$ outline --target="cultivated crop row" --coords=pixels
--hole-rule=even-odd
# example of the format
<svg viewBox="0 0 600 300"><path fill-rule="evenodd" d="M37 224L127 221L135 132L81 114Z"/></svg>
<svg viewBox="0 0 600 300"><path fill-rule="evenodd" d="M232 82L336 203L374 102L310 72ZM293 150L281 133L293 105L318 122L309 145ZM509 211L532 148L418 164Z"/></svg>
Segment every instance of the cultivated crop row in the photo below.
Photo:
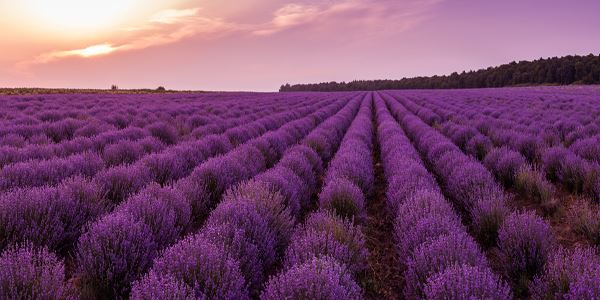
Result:
<svg viewBox="0 0 600 300"><path fill-rule="evenodd" d="M530 211L518 212L507 205L507 195L494 180L493 176L472 156L467 156L452 142L410 112L401 104L392 98L386 98L388 104L395 116L404 127L419 151L442 184L443 191L463 214L463 218L470 222L470 230L485 249L494 248L497 253L498 264L494 268L510 281L516 295L532 294L543 298L553 294L565 295L570 292L579 293L568 288L556 288L561 285L556 277L548 277L557 264L565 264L560 259L569 259L573 255L578 255L582 252L591 253L590 250L577 248L574 252L564 252L557 256L563 249L557 248L554 235L548 223ZM590 260L581 269L569 271L571 283L590 290L596 287L587 280L588 276L596 276L599 269L596 260Z"/></svg>
<svg viewBox="0 0 600 300"><path fill-rule="evenodd" d="M600 209L594 188L600 177L600 124L596 89L529 88L525 89L324 93L212 93L148 95L55 95L1 97L0 116L0 298L5 299L553 299L600 299L600 257L592 245L600 244Z"/></svg>
<svg viewBox="0 0 600 300"><path fill-rule="evenodd" d="M273 159L273 167L245 182L240 182L247 178L230 181L225 173L215 179L225 185L213 199L219 200L224 188L236 186L226 193L224 198L210 214L206 222L199 231L169 248L154 261L154 266L148 275L133 287L132 298L152 298L160 294L165 285L181 287L178 292L197 297L201 294L211 298L234 298L243 299L258 293L267 276L279 262L284 248L290 239L291 230L296 219L308 206L310 199L310 188L315 189L314 174L320 172L323 159L327 151L335 150L337 142L356 113L362 96L352 100L334 116L321 124L306 137L300 146L294 146L285 153L280 161ZM196 258L182 259L186 253L195 253L200 250L208 257L203 261ZM318 143L322 156L318 156L313 143ZM288 167L294 159L293 167Z"/></svg>

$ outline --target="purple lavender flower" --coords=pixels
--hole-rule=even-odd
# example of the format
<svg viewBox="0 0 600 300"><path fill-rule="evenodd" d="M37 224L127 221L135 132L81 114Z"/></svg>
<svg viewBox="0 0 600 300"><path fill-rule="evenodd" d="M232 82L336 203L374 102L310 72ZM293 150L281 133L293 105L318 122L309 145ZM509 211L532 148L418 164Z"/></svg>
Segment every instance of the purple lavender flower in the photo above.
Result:
<svg viewBox="0 0 600 300"><path fill-rule="evenodd" d="M549 254L554 244L554 237L549 225L540 218L531 212L525 212L523 213L513 213L506 218L498 233L498 245L504 273L512 280L519 283L523 278L530 279L542 271L548 259Z"/></svg>
<svg viewBox="0 0 600 300"><path fill-rule="evenodd" d="M93 297L118 297L128 295L131 283L150 267L157 250L151 230L147 225L140 221L135 221L133 217L125 213L118 213L108 215L90 226L89 230L79 239L76 255L76 277L82 281L81 294Z"/></svg>
<svg viewBox="0 0 600 300"><path fill-rule="evenodd" d="M320 208L329 210L344 218L354 219L356 222L361 223L366 218L365 199L363 192L354 184L348 180L343 178L335 178L337 179L330 180L319 195L319 206Z"/></svg>
<svg viewBox="0 0 600 300"><path fill-rule="evenodd" d="M131 197L117 209L117 212L125 212L131 215L137 220L144 222L151 230L153 234L153 239L158 247L161 248L174 242L187 230L190 225L191 219L191 206L181 192L171 188L162 188L156 184L152 184L137 194Z"/></svg>
<svg viewBox="0 0 600 300"><path fill-rule="evenodd" d="M159 275L153 272L151 272L141 280L135 283L132 288L130 299L137 300L169 299L176 300L184 300L205 299L205 296L199 291L195 291L199 294L195 293L194 289L171 275Z"/></svg>
<svg viewBox="0 0 600 300"><path fill-rule="evenodd" d="M464 264L472 266L488 267L487 260L472 238L465 233L452 233L447 235L443 235L435 239L420 245L414 252L414 256L409 259L407 263L407 269L404 275L406 284L403 292L405 297L410 299L419 298L424 296L424 290L430 277L456 264Z"/></svg>
<svg viewBox="0 0 600 300"><path fill-rule="evenodd" d="M361 289L346 269L333 259L329 258L314 258L301 265L297 265L281 274L272 278L268 282L264 291L260 298L266 300L287 299L326 299L330 300L339 299L362 299L363 297Z"/></svg>
<svg viewBox="0 0 600 300"><path fill-rule="evenodd" d="M550 254L543 273L530 284L530 292L533 299L558 299L565 298L573 286L575 281L587 276L592 275L596 272L600 271L600 259L592 248L582 248L578 247L572 250L568 250L560 247ZM576 293L582 292L573 290Z"/></svg>
<svg viewBox="0 0 600 300"><path fill-rule="evenodd" d="M154 266L151 272L155 273L159 276L171 276L179 282L183 283L194 289L194 296L202 295L209 299L249 299L249 293L243 276L240 270L238 262L231 258L222 250L205 239L200 236L194 236L185 239L165 250L162 255L154 261ZM148 285L153 280L150 276L133 285L138 286Z"/></svg>
<svg viewBox="0 0 600 300"><path fill-rule="evenodd" d="M448 299L485 299L506 300L513 299L510 287L487 268L483 268L479 266L459 265L445 269L446 270L429 278L424 293L427 299L437 300Z"/></svg>
<svg viewBox="0 0 600 300"><path fill-rule="evenodd" d="M0 298L7 299L56 299L62 296L65 275L63 262L45 248L36 248L30 245L25 245L20 247L13 246L4 251L0 256Z"/></svg>

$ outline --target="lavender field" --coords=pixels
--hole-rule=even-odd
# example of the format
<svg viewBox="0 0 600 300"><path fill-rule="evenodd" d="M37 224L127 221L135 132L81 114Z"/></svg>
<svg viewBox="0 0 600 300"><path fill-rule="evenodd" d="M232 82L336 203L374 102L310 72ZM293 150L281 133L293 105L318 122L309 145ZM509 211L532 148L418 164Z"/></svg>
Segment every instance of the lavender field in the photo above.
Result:
<svg viewBox="0 0 600 300"><path fill-rule="evenodd" d="M0 96L0 299L600 299L600 257L595 247L600 245L600 88L591 86L450 90L415 90L364 92L97 94L71 94Z"/></svg>

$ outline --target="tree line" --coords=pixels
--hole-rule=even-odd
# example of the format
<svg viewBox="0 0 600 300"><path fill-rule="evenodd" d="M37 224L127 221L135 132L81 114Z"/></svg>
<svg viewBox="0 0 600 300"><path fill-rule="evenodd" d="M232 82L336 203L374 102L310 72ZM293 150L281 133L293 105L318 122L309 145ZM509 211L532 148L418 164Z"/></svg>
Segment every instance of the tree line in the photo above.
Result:
<svg viewBox="0 0 600 300"><path fill-rule="evenodd" d="M281 86L280 92L299 91L348 91L402 89L448 89L471 88L484 88L531 85L558 85L581 84L600 84L600 55L590 54L586 56L573 56L542 58L532 61L520 61L480 70L459 73L455 72L449 75L425 77L404 78L397 80L357 80L349 82L325 82L313 84L297 84L293 85L287 84Z"/></svg>

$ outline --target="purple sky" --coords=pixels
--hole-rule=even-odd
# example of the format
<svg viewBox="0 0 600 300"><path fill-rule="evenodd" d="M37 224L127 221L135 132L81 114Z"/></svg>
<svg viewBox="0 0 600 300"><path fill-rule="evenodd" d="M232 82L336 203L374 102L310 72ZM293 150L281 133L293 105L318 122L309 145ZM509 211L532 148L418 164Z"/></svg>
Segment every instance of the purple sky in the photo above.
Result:
<svg viewBox="0 0 600 300"><path fill-rule="evenodd" d="M115 83L123 88L135 88L163 86L174 89L237 90L273 91L281 84L362 79L395 79L408 76L444 74L496 65L512 61L573 54L600 54L600 1L533 1L523 0L493 1L471 0L246 0L242 1L224 0L159 0L153 1L131 0L89 0L86 5L77 5L75 0L57 0L62 6L51 11L44 0L24 0L11 3L0 1L0 86L79 87L105 88Z"/></svg>

